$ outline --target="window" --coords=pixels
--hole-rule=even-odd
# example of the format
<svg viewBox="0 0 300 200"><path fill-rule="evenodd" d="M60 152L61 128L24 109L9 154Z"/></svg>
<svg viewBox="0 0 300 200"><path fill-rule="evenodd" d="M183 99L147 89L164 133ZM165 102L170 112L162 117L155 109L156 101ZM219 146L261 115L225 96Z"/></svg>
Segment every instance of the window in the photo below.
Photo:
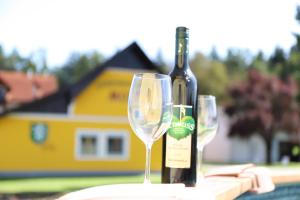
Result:
<svg viewBox="0 0 300 200"><path fill-rule="evenodd" d="M126 157L128 153L128 138L127 138L129 134L125 132L108 132L106 135L106 156L109 157L115 157L117 156L122 157Z"/></svg>
<svg viewBox="0 0 300 200"><path fill-rule="evenodd" d="M76 158L82 160L86 159L91 160L113 160L128 159L129 141L129 132L122 130L104 130L84 129L80 129L77 131L76 148Z"/></svg>
<svg viewBox="0 0 300 200"><path fill-rule="evenodd" d="M123 142L122 138L109 138L108 141L108 154L121 154L122 152L123 146Z"/></svg>
<svg viewBox="0 0 300 200"><path fill-rule="evenodd" d="M97 137L91 136L85 136L81 137L81 155L90 155L94 156L97 155Z"/></svg>
<svg viewBox="0 0 300 200"><path fill-rule="evenodd" d="M99 131L95 130L80 130L77 132L76 147L76 154L77 158L81 159L90 158L96 158L98 157L100 152L99 149L102 145L101 144L101 137L99 137L100 133Z"/></svg>

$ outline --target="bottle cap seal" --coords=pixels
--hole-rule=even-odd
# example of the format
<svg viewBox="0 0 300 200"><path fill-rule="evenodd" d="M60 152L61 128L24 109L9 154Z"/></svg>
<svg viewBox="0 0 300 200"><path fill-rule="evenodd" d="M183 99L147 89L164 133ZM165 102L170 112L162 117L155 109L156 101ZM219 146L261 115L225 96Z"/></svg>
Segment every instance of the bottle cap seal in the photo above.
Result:
<svg viewBox="0 0 300 200"><path fill-rule="evenodd" d="M185 27L177 27L176 30L176 37L179 38L188 38L189 36L189 29Z"/></svg>

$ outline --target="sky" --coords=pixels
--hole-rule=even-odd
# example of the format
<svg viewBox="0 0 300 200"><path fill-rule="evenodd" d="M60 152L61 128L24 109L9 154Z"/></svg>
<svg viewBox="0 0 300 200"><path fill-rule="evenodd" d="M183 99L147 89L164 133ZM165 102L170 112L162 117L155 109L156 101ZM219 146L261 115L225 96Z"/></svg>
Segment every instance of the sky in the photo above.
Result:
<svg viewBox="0 0 300 200"><path fill-rule="evenodd" d="M187 26L190 30L190 49L191 55L197 51L208 54L214 46L221 55L225 55L228 48L246 49L253 54L261 50L269 56L277 45L287 50L296 42L292 34L296 32L300 33L300 25L295 21L296 7L300 2L295 0L153 0L149 1L137 0L26 0L0 0L0 43L7 54L15 48L24 56L28 56L42 49L46 52L47 61L50 66L58 66L63 64L72 52L84 52L96 50L108 57L112 56L116 51L124 48L132 42L136 40L149 57L154 59L159 50L167 61L173 61L175 44L175 30L177 26Z"/></svg>

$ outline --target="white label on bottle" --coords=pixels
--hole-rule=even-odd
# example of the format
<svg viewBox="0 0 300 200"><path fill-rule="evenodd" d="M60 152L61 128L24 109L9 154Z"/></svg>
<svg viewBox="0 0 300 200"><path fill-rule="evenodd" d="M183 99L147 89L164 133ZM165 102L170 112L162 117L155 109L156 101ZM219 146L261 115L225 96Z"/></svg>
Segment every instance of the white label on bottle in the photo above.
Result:
<svg viewBox="0 0 300 200"><path fill-rule="evenodd" d="M190 164L191 160L190 161L191 155L191 135L188 136L179 140L179 141L167 134L166 147L166 164L165 162L166 167L175 168L190 168Z"/></svg>
<svg viewBox="0 0 300 200"><path fill-rule="evenodd" d="M191 150L191 141L192 137L191 136L194 132L195 126L195 122L192 116L192 106L188 105L173 105L173 117L171 125L167 133L166 150L166 161L165 166L173 168L190 168Z"/></svg>

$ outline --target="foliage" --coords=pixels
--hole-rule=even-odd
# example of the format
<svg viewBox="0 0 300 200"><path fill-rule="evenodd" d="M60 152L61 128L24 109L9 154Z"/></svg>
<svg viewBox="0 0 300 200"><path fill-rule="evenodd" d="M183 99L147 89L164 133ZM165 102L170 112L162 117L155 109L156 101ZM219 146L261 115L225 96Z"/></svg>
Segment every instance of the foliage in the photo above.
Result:
<svg viewBox="0 0 300 200"><path fill-rule="evenodd" d="M297 82L299 86L300 84L300 34L296 33L294 33L295 39L296 41L295 45L292 46L288 55L288 58L285 64L285 69L283 75L284 76L288 75L292 75L295 79ZM296 19L299 25L300 25L300 6L298 6L296 11L297 11L295 19ZM298 102L300 102L300 95L298 95L297 100L298 98Z"/></svg>
<svg viewBox="0 0 300 200"><path fill-rule="evenodd" d="M219 55L215 46L211 49L210 55L209 53L209 58L212 60L220 61L221 60Z"/></svg>
<svg viewBox="0 0 300 200"><path fill-rule="evenodd" d="M216 60L211 60L207 59L204 55L200 53L196 53L192 59L190 63L191 68L195 75L198 80L198 86L199 90L198 92L202 94L210 94L216 96L219 101L227 100L226 99L227 95L226 94L226 89L228 85L229 81L229 79L227 69L225 65L221 62Z"/></svg>
<svg viewBox="0 0 300 200"><path fill-rule="evenodd" d="M15 48L10 54L6 55L1 45L0 46L0 70L11 70L27 72L36 73L47 73L48 69L46 61L45 54L40 52L44 52L44 50L39 50L33 53L28 57L24 57L20 55L18 51ZM44 61L41 63L35 62L33 58L39 58L37 59Z"/></svg>
<svg viewBox="0 0 300 200"><path fill-rule="evenodd" d="M6 54L0 44L0 70L10 70L27 72L34 73L52 73L58 77L59 82L61 85L73 83L77 81L84 75L93 68L103 61L103 56L99 53L95 51L93 52L89 52L84 54L76 53L71 54L71 55L65 64L62 66L57 67L49 71L48 65L46 59L46 53L44 49L40 49L32 53L27 57L22 57L16 49L11 52Z"/></svg>
<svg viewBox="0 0 300 200"><path fill-rule="evenodd" d="M157 65L157 66L161 67L162 73L168 74L171 70L170 68L165 61L165 58L164 60L163 55L161 49L159 49L156 56L155 61L155 62Z"/></svg>
<svg viewBox="0 0 300 200"><path fill-rule="evenodd" d="M237 49L229 49L227 53L227 55L224 61L224 63L228 69L229 73L236 73L246 69L248 66L246 61L248 56L246 51L244 51Z"/></svg>
<svg viewBox="0 0 300 200"><path fill-rule="evenodd" d="M66 63L61 67L54 69L53 72L58 78L60 85L66 85L71 84L77 81L92 69L98 65L103 61L103 56L99 53L95 51L88 53L84 54L76 53L71 54L71 55Z"/></svg>
<svg viewBox="0 0 300 200"><path fill-rule="evenodd" d="M276 74L282 78L282 79L286 79L289 74L290 74L287 65L287 57L283 49L279 47L276 47L273 53L270 57L268 63L269 67L269 71Z"/></svg>
<svg viewBox="0 0 300 200"><path fill-rule="evenodd" d="M232 102L226 107L226 111L234 120L229 132L229 136L233 136L237 135L241 137L247 137L255 133L261 134L266 143L267 149L267 162L270 163L271 143L275 133L278 131L285 131L291 134L298 134L300 129L299 120L300 122L299 108L295 98L297 94L297 85L293 78L290 75L286 80L282 80L273 75L265 75L259 72L255 69L249 69L247 75L247 79L243 82L234 85L230 88L229 93L232 98Z"/></svg>
<svg viewBox="0 0 300 200"><path fill-rule="evenodd" d="M227 54L223 57L218 54L216 46L212 48L208 56L198 53L193 56L190 63L192 69L198 79L199 87L199 93L211 94L217 96L217 99L222 102L227 101L229 98L227 91L228 86L234 84L238 81L246 79L246 71L251 67L256 69L264 74L271 74L276 75L285 80L291 75L300 85L300 33L294 33L296 43L288 53L278 46L269 58L260 51L252 57L247 50L237 49L228 49ZM0 44L0 70L14 70L37 73L52 73L57 76L61 85L65 85L73 83L77 81L89 71L103 61L103 57L99 52L76 53L72 53L64 65L48 69L45 50L38 50L27 57L21 56L16 49L11 52L6 54ZM164 59L161 51L159 50L156 57L156 63L161 66L164 72L168 72L169 68ZM300 5L297 8L296 20L300 26ZM300 103L300 94L298 98Z"/></svg>
<svg viewBox="0 0 300 200"><path fill-rule="evenodd" d="M268 74L269 73L268 64L264 55L263 52L259 51L254 57L250 65L251 67L256 69L261 72L265 74Z"/></svg>

